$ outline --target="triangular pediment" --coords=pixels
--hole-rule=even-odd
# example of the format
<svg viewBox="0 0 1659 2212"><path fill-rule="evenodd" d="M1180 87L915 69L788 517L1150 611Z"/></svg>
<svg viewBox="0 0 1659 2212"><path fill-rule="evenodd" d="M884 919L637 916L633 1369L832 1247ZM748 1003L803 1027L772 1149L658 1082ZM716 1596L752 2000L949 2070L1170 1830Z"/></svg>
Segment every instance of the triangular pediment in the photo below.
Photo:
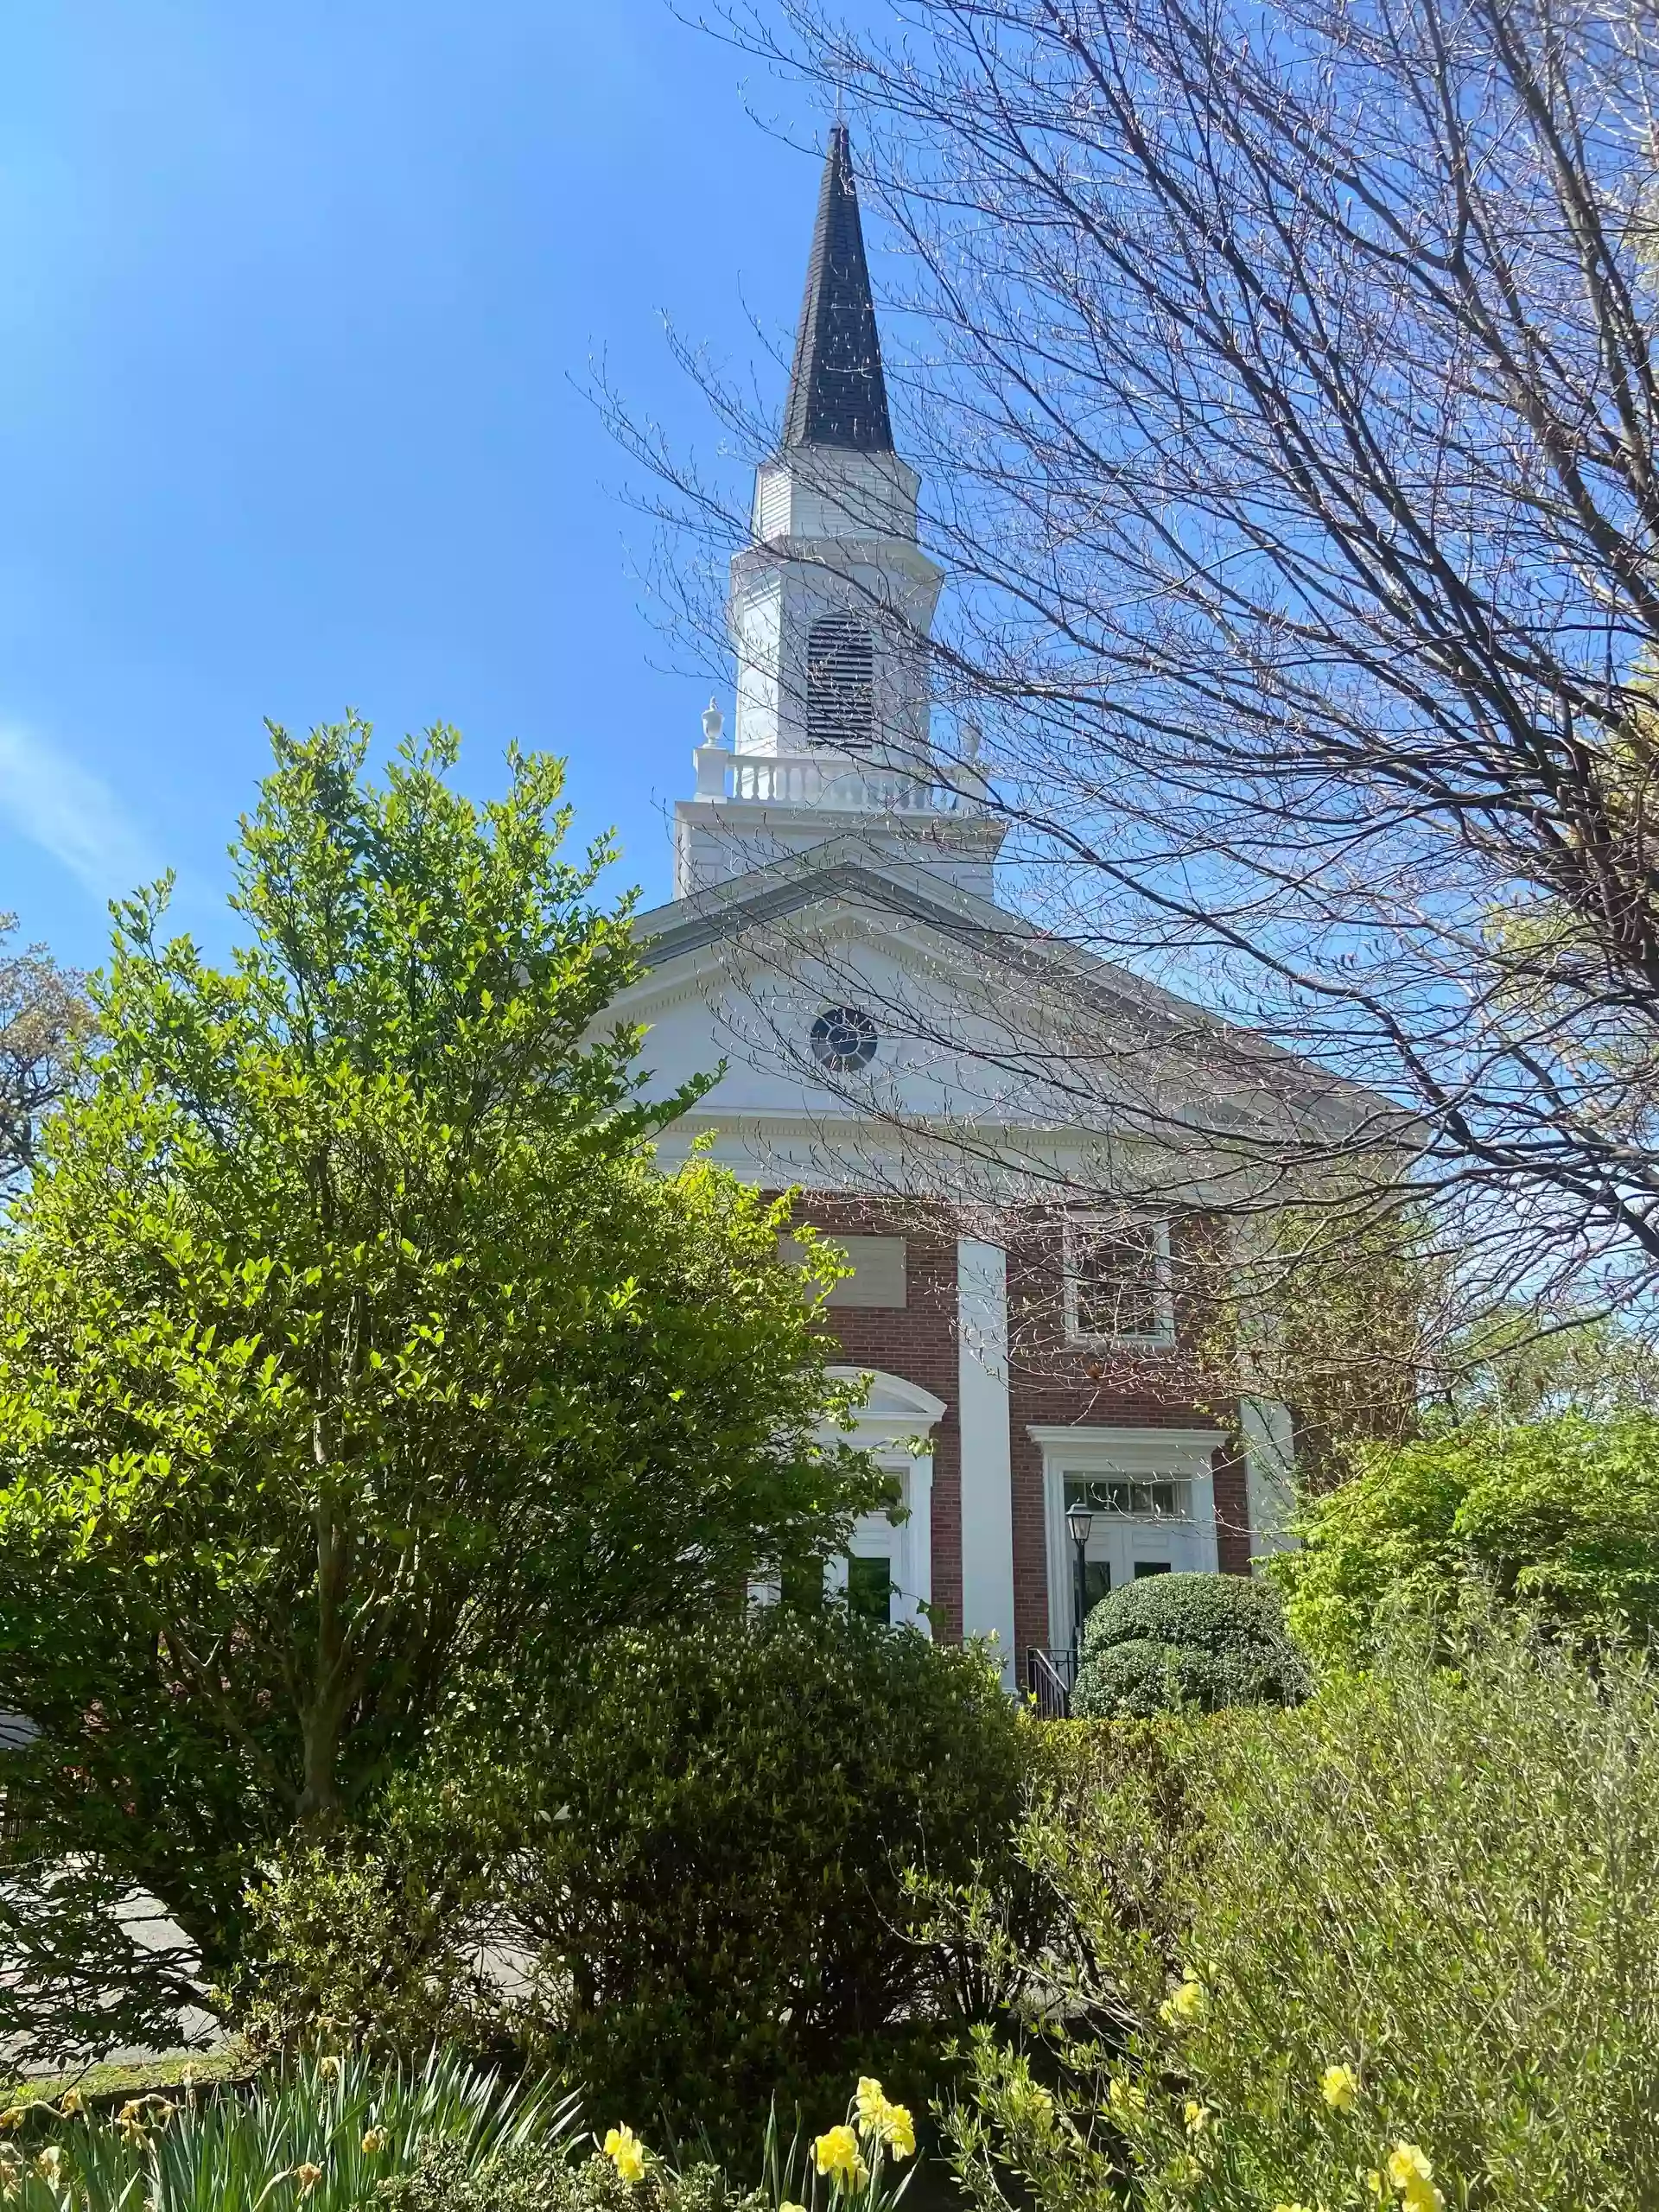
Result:
<svg viewBox="0 0 1659 2212"><path fill-rule="evenodd" d="M1332 1131L1389 1109L1176 995L1058 938L922 865L898 861L853 836L834 838L640 916L636 928L650 967L614 1009L648 1029L645 1058L664 1084L725 1063L720 1085L687 1126L811 1128L815 1149L842 1144L853 1124L1017 1153L1027 1161L1124 1141L1265 1154L1294 1129ZM879 1045L868 1065L815 1065L815 1021L842 1007L865 1016Z"/></svg>

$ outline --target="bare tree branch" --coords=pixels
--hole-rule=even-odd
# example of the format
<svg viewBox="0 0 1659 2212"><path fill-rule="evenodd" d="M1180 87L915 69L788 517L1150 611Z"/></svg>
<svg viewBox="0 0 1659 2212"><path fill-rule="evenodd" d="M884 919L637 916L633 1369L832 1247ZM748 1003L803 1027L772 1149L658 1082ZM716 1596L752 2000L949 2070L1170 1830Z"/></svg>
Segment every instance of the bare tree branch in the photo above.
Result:
<svg viewBox="0 0 1659 2212"><path fill-rule="evenodd" d="M1241 1042L1224 1070L1214 1015L1412 1118L1424 1141L1415 1174L1380 1177L1382 1205L1427 1211L1491 1300L1571 1295L1644 1317L1659 1265L1659 858L1651 823L1659 746L1659 494L1654 182L1659 48L1651 13L1624 0L1301 0L1267 14L1219 0L899 0L887 41L848 27L816 0L725 8L713 27L752 53L843 92L861 110L861 166L886 209L894 245L887 359L905 448L931 486L926 537L952 584L933 643L934 772L1007 821L1007 893L1046 938L1172 986L1192 1012L1175 1054L1200 1099L1230 1100L1260 1063ZM1145 1039L1076 1005L1058 1031L993 981L1004 1038L932 1038L977 1065L987 1142L1034 1068L1079 1129L1135 1121L1143 1158L1173 1156L1175 1089L1126 1069ZM645 474L665 553L653 578L687 636L721 652L721 559L750 534L736 468L699 474L603 388L598 399ZM1221 1208L1252 1215L1325 1177L1348 1208L1382 1123L1283 1114L1229 1141L1249 1163ZM741 460L772 451L772 426L682 346Z"/></svg>

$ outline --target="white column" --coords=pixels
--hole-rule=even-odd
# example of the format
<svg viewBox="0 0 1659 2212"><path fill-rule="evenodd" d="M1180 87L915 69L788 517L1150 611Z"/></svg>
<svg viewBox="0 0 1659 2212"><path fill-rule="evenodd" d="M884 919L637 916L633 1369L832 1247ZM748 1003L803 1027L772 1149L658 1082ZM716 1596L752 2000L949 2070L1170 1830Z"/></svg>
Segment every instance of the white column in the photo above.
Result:
<svg viewBox="0 0 1659 2212"><path fill-rule="evenodd" d="M963 1625L965 1637L995 1635L1001 1648L1005 1685L1012 1691L1016 1681L1010 1417L1005 1254L1000 1247L963 1237L957 1246Z"/></svg>
<svg viewBox="0 0 1659 2212"><path fill-rule="evenodd" d="M1246 1396L1240 1400L1240 1432L1245 1461L1252 1562L1294 1544L1289 1525L1294 1508L1294 1427L1288 1408L1277 1402Z"/></svg>
<svg viewBox="0 0 1659 2212"><path fill-rule="evenodd" d="M905 1487L910 1517L901 1529L903 1568L899 1597L894 1610L894 1620L912 1625L931 1638L931 1627L924 1607L931 1603L931 1524L932 1453L918 1454L905 1473Z"/></svg>
<svg viewBox="0 0 1659 2212"><path fill-rule="evenodd" d="M1192 1571L1218 1573L1218 1540L1215 1510L1212 1459L1206 1457L1190 1476L1192 1528L1186 1541Z"/></svg>

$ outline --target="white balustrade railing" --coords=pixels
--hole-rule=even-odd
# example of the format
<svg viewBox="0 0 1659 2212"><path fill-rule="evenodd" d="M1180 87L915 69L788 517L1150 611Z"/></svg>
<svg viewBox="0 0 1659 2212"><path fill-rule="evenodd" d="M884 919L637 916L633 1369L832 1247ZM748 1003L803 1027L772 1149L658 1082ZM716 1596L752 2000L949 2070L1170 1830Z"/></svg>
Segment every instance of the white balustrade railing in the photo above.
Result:
<svg viewBox="0 0 1659 2212"><path fill-rule="evenodd" d="M950 785L902 772L856 766L817 756L743 755L708 744L695 752L697 796L763 804L818 807L850 811L899 814L957 812L972 807L967 794Z"/></svg>

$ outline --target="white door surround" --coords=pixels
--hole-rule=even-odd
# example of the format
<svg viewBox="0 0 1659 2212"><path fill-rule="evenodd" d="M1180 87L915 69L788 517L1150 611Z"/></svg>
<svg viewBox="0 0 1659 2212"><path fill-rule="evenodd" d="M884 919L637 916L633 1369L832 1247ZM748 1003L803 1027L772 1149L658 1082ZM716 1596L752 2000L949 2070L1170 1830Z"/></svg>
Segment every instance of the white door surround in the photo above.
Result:
<svg viewBox="0 0 1659 2212"><path fill-rule="evenodd" d="M887 1559L893 1587L891 1621L931 1635L925 1608L931 1601L931 1555L932 1431L947 1409L944 1402L918 1385L883 1371L872 1374L868 1397L854 1417L852 1431L825 1429L826 1440L845 1440L868 1452L885 1471L896 1477L907 1516L896 1525L883 1512L863 1516L856 1525L849 1548L855 1556ZM842 1556L827 1563L826 1585L834 1591L847 1585L847 1560ZM836 1381L856 1382L871 1370L838 1364L827 1370Z"/></svg>
<svg viewBox="0 0 1659 2212"><path fill-rule="evenodd" d="M1053 1649L1070 1648L1075 1635L1075 1553L1065 1523L1065 1479L1069 1476L1095 1483L1117 1478L1133 1485L1174 1484L1178 1510L1096 1512L1085 1556L1111 1566L1114 1587L1131 1576L1136 1565L1166 1566L1176 1571L1217 1571L1218 1566L1212 1473L1213 1454L1228 1440L1219 1429L1033 1426L1027 1431L1043 1453L1049 1639Z"/></svg>

